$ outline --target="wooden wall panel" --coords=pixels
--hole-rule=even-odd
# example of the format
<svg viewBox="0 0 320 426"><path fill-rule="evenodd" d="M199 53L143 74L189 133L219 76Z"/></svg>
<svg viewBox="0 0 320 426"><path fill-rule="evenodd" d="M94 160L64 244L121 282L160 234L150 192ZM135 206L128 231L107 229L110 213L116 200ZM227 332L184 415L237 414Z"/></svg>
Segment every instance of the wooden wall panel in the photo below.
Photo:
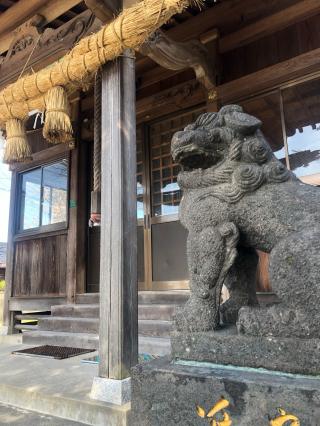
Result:
<svg viewBox="0 0 320 426"><path fill-rule="evenodd" d="M270 36L261 38L261 39L248 45L226 53L222 55L223 69L223 83L236 79L264 68L278 63L320 47L320 39L319 24L320 14L309 19L293 25L286 29L277 32Z"/></svg>
<svg viewBox="0 0 320 426"><path fill-rule="evenodd" d="M44 138L42 134L42 128L36 130L28 132L27 136L30 147L33 154L47 149L53 147L54 145L47 142Z"/></svg>
<svg viewBox="0 0 320 426"><path fill-rule="evenodd" d="M66 288L66 265L67 243L67 236L63 234L44 238L22 241L16 243L15 254L14 283L14 287L13 296L37 296L60 295L65 294Z"/></svg>

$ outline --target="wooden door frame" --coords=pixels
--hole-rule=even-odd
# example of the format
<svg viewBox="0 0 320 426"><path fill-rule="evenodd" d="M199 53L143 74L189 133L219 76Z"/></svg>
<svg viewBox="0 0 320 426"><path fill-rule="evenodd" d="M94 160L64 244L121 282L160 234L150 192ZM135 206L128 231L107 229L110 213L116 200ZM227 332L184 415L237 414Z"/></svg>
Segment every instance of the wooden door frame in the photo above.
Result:
<svg viewBox="0 0 320 426"><path fill-rule="evenodd" d="M178 290L189 290L189 280L169 281L153 281L152 235L152 225L163 223L175 222L179 221L179 214L174 214L159 216L152 216L151 189L150 146L150 127L154 124L176 116L184 114L202 108L205 104L200 104L195 106L173 113L160 117L149 122L145 122L140 124L143 128L142 144L143 156L143 180L144 194L143 198L144 208L144 219L138 219L138 226L143 226L144 236L144 282L139 282L138 287L140 291L155 291Z"/></svg>

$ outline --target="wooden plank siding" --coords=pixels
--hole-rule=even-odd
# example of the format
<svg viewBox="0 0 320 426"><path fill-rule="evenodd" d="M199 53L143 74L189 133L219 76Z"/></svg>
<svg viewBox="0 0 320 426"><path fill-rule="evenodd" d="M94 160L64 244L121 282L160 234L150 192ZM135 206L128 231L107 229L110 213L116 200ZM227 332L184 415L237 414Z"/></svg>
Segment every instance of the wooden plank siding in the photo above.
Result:
<svg viewBox="0 0 320 426"><path fill-rule="evenodd" d="M17 242L15 247L13 296L41 296L64 295L66 291L66 264L67 238L66 234L48 237Z"/></svg>
<svg viewBox="0 0 320 426"><path fill-rule="evenodd" d="M261 38L247 45L222 54L221 57L223 64L223 84L230 81L279 63L301 55L320 47L320 34L318 30L319 26L320 14L317 15L270 35Z"/></svg>

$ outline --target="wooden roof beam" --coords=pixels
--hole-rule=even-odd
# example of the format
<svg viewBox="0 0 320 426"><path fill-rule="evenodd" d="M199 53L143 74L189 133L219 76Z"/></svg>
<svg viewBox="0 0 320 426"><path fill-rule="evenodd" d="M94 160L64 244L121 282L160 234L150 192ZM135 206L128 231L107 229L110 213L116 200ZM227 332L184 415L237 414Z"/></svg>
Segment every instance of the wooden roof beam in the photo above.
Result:
<svg viewBox="0 0 320 426"><path fill-rule="evenodd" d="M301 78L307 75L313 75L320 72L320 48L318 48L290 59L276 64L221 85L217 86L218 99L222 104L235 103L247 98L258 95L270 90L279 88L283 85ZM190 80L180 85L172 87L161 92L155 93L141 99L137 98L137 116L138 122L148 119L152 119L171 112L177 111L181 108L190 107L205 102L204 93L199 83L195 80Z"/></svg>
<svg viewBox="0 0 320 426"><path fill-rule="evenodd" d="M274 13L270 10L271 14L260 19L232 33L221 37L219 41L219 50L222 53L232 50L250 43L262 37L272 34L298 22L300 22L320 13L320 0L300 0L299 2ZM260 15L264 12L268 11L265 6L266 2L258 2L255 0L229 0L216 5L181 24L169 29L166 33L175 40L182 41L196 38L200 38L202 34L214 28L222 29L224 25L233 23L235 25L240 23L244 13L250 14L250 10L255 10L260 11Z"/></svg>
<svg viewBox="0 0 320 426"><path fill-rule="evenodd" d="M41 3L35 11L33 11L32 16L36 14L40 15L44 17L46 24L51 22L66 11L79 4L82 0L50 0L50 2L41 0L37 3ZM14 39L15 35L12 30L17 28L23 22L27 21L29 18L24 18L20 24L15 23L11 30L4 32L2 26L0 33L0 54L2 54L8 50ZM0 15L0 19L4 16L6 12ZM21 0L15 4L20 6ZM12 6L8 11L13 9L16 6Z"/></svg>
<svg viewBox="0 0 320 426"><path fill-rule="evenodd" d="M94 15L104 23L106 23L111 20L112 20L119 10L119 2L116 0L84 0L87 7L91 10Z"/></svg>
<svg viewBox="0 0 320 426"><path fill-rule="evenodd" d="M225 36L219 39L219 52L222 53L232 50L250 43L262 37L273 34L275 32L320 13L320 0L303 0L278 12L261 19L235 32ZM204 45L217 37L216 29L210 30L204 33L200 33L201 29L208 29L208 17L214 18L212 22L218 22L222 11L228 10L228 3L222 3L189 20L185 23L166 32L167 35L185 39L190 37L188 26L189 23L196 33L193 32L200 40ZM158 67L155 67L142 74L139 89L143 88L170 77L176 73L171 71L165 70ZM234 3L232 13L239 12L237 2L229 2ZM146 58L138 58L138 66L144 62ZM202 15L203 25L199 22ZM183 37L180 29L184 28ZM217 12L216 16L212 15L215 10ZM194 23L199 24L196 29Z"/></svg>
<svg viewBox="0 0 320 426"><path fill-rule="evenodd" d="M261 19L241 29L223 37L220 40L219 47L220 53L230 51L248 44L261 38L267 36L284 29L296 23L300 22L320 13L320 0L302 0L296 4L271 15Z"/></svg>
<svg viewBox="0 0 320 426"><path fill-rule="evenodd" d="M20 25L25 21L31 18L37 12L40 7L49 2L49 0L32 0L34 1L26 0L21 0L13 5L0 15L0 36L6 33L11 31Z"/></svg>

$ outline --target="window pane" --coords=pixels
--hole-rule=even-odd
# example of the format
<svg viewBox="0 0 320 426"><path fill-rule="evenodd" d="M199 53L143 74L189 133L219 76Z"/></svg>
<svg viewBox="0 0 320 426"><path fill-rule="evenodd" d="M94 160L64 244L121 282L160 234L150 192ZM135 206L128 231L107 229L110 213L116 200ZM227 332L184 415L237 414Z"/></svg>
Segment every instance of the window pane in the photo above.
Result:
<svg viewBox="0 0 320 426"><path fill-rule="evenodd" d="M144 219L144 210L143 199L144 194L143 175L143 156L142 133L142 126L138 126L136 131L137 143L137 174L136 172L137 184L136 190L137 198L137 219Z"/></svg>
<svg viewBox="0 0 320 426"><path fill-rule="evenodd" d="M41 188L41 170L40 168L23 174L21 184L21 196L20 219L20 223L19 230L25 230L40 227L40 210Z"/></svg>
<svg viewBox="0 0 320 426"><path fill-rule="evenodd" d="M151 125L150 130L151 156L150 160L151 166L151 184L152 206L152 215L157 216L174 214L178 213L181 196L181 191L177 183L177 176L181 167L175 164L174 165L170 152L172 135L177 131L181 130L187 125L193 122L204 111L200 110L183 114Z"/></svg>
<svg viewBox="0 0 320 426"><path fill-rule="evenodd" d="M66 160L61 160L63 161L44 167L43 170L43 183L42 206L42 225L48 225L57 223L66 222L67 218L67 201L68 179L68 164Z"/></svg>
<svg viewBox="0 0 320 426"><path fill-rule="evenodd" d="M320 173L320 80L314 80L283 90L284 111L290 163L291 170L298 176L312 175Z"/></svg>

